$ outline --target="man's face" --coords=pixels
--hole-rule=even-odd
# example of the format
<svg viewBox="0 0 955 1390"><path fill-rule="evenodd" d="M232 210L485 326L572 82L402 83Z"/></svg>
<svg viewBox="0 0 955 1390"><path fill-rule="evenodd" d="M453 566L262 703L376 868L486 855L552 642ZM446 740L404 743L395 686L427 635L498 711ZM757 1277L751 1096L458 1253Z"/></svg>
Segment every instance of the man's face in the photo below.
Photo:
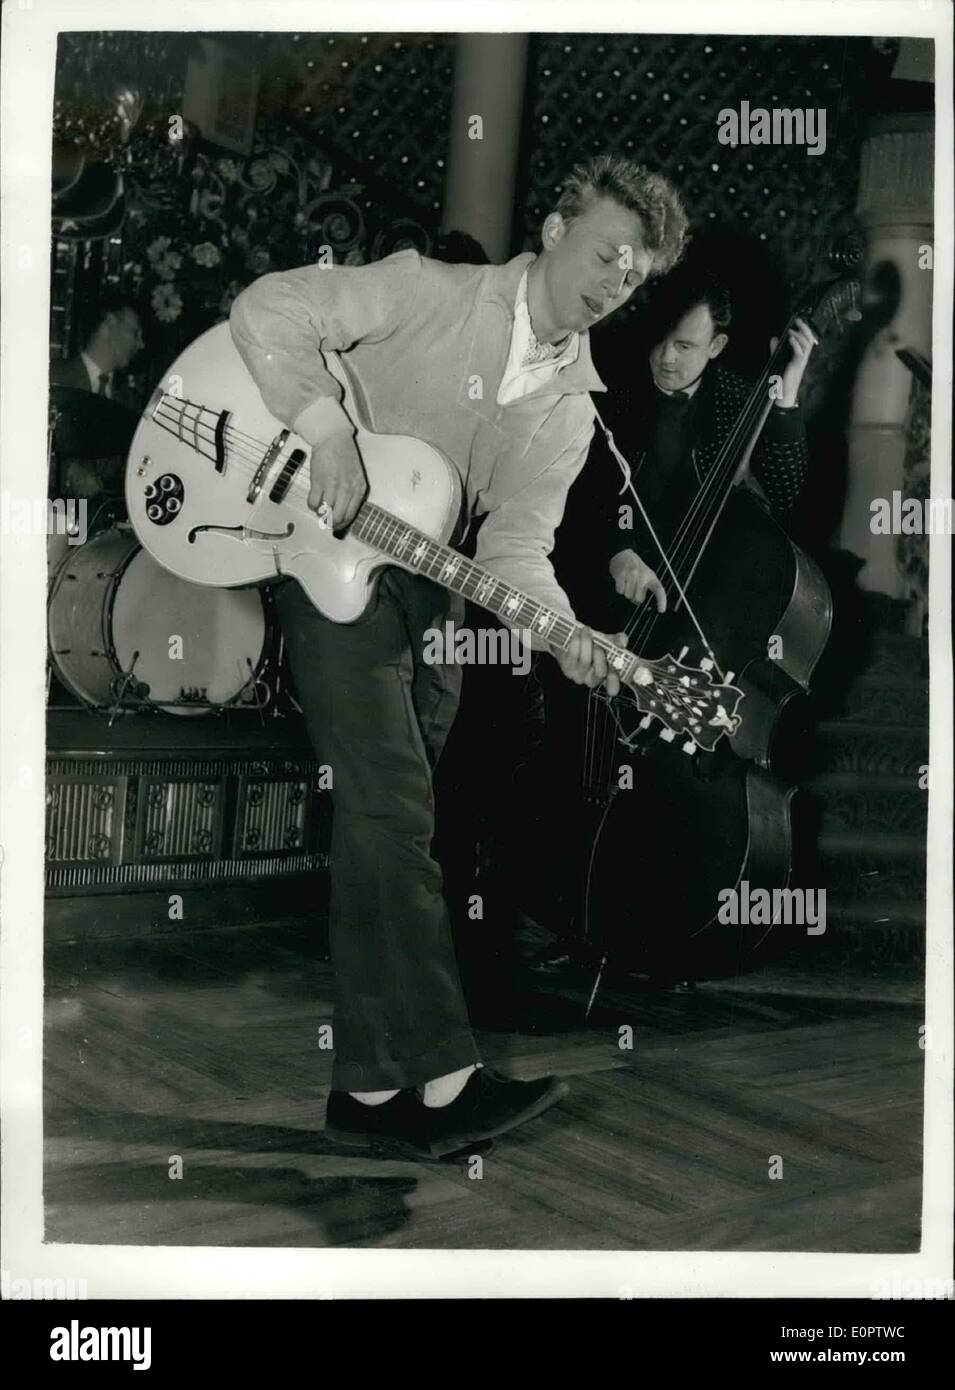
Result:
<svg viewBox="0 0 955 1390"><path fill-rule="evenodd" d="M725 333L717 333L707 304L699 304L683 316L661 341L654 346L649 355L650 367L655 383L665 391L682 390L696 380L703 372L708 362L720 354L728 339Z"/></svg>
<svg viewBox="0 0 955 1390"><path fill-rule="evenodd" d="M552 214L544 224L543 278L555 323L566 332L588 329L626 302L636 287L647 279L653 267L653 253L643 246L644 229L640 217L606 196L598 199L581 215L567 222L558 214Z"/></svg>
<svg viewBox="0 0 955 1390"><path fill-rule="evenodd" d="M133 309L125 308L111 314L108 320L110 345L116 369L121 370L127 367L135 355L144 345L139 317Z"/></svg>

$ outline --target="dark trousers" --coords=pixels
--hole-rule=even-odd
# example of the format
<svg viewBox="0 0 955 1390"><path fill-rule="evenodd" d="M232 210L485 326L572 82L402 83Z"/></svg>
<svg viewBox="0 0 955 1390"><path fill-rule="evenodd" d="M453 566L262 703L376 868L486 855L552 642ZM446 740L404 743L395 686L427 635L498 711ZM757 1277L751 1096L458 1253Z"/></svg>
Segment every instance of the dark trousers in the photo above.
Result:
<svg viewBox="0 0 955 1390"><path fill-rule="evenodd" d="M432 773L456 713L461 683L460 667L423 663L424 631L460 621L464 606L456 596L417 576L389 567L382 572L374 599L356 624L335 624L321 616L294 581L277 586L275 596L300 703L318 759L332 768L332 804L330 949L335 977L333 1090L366 1091L415 1086L479 1060L461 987L440 870L431 853L434 819Z"/></svg>

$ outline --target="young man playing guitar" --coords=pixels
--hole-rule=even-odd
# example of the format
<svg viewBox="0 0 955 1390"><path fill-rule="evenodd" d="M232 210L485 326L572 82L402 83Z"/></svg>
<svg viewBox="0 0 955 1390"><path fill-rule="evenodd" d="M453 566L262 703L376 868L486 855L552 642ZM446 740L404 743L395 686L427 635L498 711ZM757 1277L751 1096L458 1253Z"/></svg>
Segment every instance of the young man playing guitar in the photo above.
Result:
<svg viewBox="0 0 955 1390"><path fill-rule="evenodd" d="M625 302L638 284L669 269L681 255L688 225L678 195L666 179L620 158L604 156L576 169L542 228L542 250L497 266L446 265L405 250L364 268L314 266L263 277L238 297L230 319L233 338L270 411L312 446L310 503L338 533L355 518L368 485L340 385L323 360L323 352L342 352L373 430L417 436L441 450L461 475L465 527L484 516L474 558L489 571L576 622L548 559L570 485L586 460L595 418L589 391L605 389L591 362L587 330ZM322 761L332 766L334 810L330 943L336 979L335 1058L325 1132L346 1144L402 1146L439 1156L502 1133L549 1108L567 1089L553 1077L524 1083L499 1077L481 1065L459 980L439 868L430 854L433 822L432 772L454 717L460 676L455 665L425 665L422 634L464 611L459 596L395 565L382 572L374 601L356 623L338 624L324 619L294 582L278 586L276 598L309 734ZM558 660L566 677L616 693L618 681L589 630L581 627Z"/></svg>

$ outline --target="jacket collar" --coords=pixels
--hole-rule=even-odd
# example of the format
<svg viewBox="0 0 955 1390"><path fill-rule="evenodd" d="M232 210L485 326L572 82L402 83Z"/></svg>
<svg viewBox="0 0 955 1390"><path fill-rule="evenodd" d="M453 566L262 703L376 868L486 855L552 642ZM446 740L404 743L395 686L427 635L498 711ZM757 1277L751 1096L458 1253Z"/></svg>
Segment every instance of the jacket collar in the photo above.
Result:
<svg viewBox="0 0 955 1390"><path fill-rule="evenodd" d="M589 344L589 332L583 329L579 334L579 349L576 361L567 365L554 377L530 393L530 397L539 397L596 391L604 392L607 388L594 367ZM495 303L506 312L509 324L513 325L515 304L521 276L537 258L534 253L522 253L503 264L486 267L481 302Z"/></svg>

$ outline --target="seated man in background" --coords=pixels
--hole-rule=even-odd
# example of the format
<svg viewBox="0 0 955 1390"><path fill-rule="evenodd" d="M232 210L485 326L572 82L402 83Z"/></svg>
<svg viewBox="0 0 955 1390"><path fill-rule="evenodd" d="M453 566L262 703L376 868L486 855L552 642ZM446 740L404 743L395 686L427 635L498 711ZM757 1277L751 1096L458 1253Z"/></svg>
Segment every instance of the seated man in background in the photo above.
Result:
<svg viewBox="0 0 955 1390"><path fill-rule="evenodd" d="M90 330L79 353L68 359L55 360L51 365L51 380L53 384L92 392L127 405L118 375L126 370L143 345L142 328L136 304L132 299L109 292L98 302Z"/></svg>
<svg viewBox="0 0 955 1390"><path fill-rule="evenodd" d="M144 345L140 316L134 299L110 291L96 303L80 352L67 359L54 359L50 366L51 402L58 476L51 483L60 495L96 501L121 498L123 491L123 467L142 403L125 373Z"/></svg>

